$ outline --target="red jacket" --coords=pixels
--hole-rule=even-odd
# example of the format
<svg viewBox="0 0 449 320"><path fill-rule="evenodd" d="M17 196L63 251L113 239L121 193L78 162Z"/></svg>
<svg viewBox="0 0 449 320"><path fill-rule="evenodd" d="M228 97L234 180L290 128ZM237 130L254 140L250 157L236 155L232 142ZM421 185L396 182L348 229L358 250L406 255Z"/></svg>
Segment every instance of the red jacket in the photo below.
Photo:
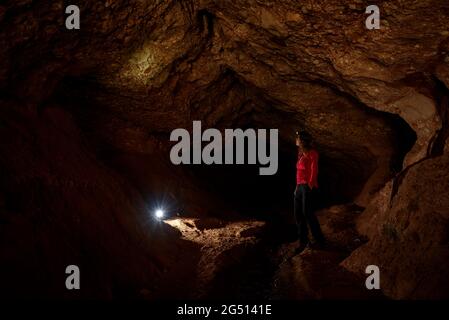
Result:
<svg viewBox="0 0 449 320"><path fill-rule="evenodd" d="M310 188L318 188L318 183L317 179L318 173L318 158L319 158L317 150L311 150L306 153L298 153L298 160L296 166L297 170L296 179L297 184L308 184Z"/></svg>

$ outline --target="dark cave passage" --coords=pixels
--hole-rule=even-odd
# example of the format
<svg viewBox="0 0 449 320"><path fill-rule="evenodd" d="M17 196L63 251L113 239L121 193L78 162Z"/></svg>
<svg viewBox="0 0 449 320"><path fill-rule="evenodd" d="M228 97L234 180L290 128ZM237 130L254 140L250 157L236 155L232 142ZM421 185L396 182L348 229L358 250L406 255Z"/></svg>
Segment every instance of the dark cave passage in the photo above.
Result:
<svg viewBox="0 0 449 320"><path fill-rule="evenodd" d="M215 127L223 132L225 128L238 129L266 129L275 128L279 130L278 172L271 176L261 176L258 172L260 165L171 165L168 155L173 144L169 140L170 131L177 128L170 124L170 118L164 120L168 121L162 128L155 130L141 128L141 120L123 117L103 100L107 95L115 95L116 99L122 99L117 94L102 86L95 77L69 77L62 81L50 102L59 105L63 105L74 117L84 136L94 148L97 155L106 164L123 173L140 189L143 196L147 197L153 193L156 199L168 194L175 208L183 205L176 200L176 187L171 188L171 180L176 179L176 174L189 177L196 186L198 191L207 190L222 200L214 204L218 208L225 204L224 212L235 212L251 217L267 218L271 216L284 215L286 211L291 211L291 198L295 185L295 169L297 148L294 144L294 132L304 126L301 122L308 122L302 114L298 121L293 113L282 111L278 103L259 93L255 94L237 79L234 72L227 70L223 77L229 80L232 88L244 91L249 97L241 103L240 111L231 117L229 110L215 123L211 124L203 121L204 130L209 127ZM320 155L319 170L319 182L320 188L316 191L314 203L317 210L334 205L353 202L362 191L363 187L380 166L384 166L381 176L375 177L376 183L370 192L375 192L383 183L402 170L404 158L416 141L416 132L398 115L374 110L345 95L340 94L332 87L332 91L352 102L369 121L378 121L383 127L387 152L376 155L362 146L353 146L343 140L335 145L331 136L327 142L318 136L316 147ZM211 95L205 94L195 106L196 111L190 115L191 121L201 118L201 112L212 110L214 102L220 104L228 100L229 88L222 92L217 87L212 87ZM111 130L118 125L125 125L140 131L138 136L132 138L150 140L150 145L125 147L126 141ZM169 175L170 184L160 184L155 188L152 184L158 177L157 173L148 173L152 176L144 180L140 171L147 172L158 163L163 163L163 173ZM191 123L184 121L181 127L191 131ZM158 116L156 111L149 110L150 116ZM114 123L109 122L116 117L120 118ZM245 151L248 144L245 140Z"/></svg>
<svg viewBox="0 0 449 320"><path fill-rule="evenodd" d="M16 298L107 299L243 299L410 298L448 297L448 276L440 266L447 265L447 215L449 111L448 7L446 1L382 1L382 29L366 30L363 1L252 1L119 1L84 1L80 6L82 17L81 29L65 29L62 2L7 1L0 6L0 127L0 295ZM278 129L278 167L275 175L259 175L261 164L239 165L174 164L170 158L172 130L185 129L191 134L193 121L201 121L202 129ZM297 154L295 131L309 131L319 155L318 189L313 191L313 206L329 244L325 249L311 247L297 255L297 231L293 210ZM382 293L366 292L363 279L367 263L382 266ZM67 290L65 268L71 264L81 267L82 290Z"/></svg>
<svg viewBox="0 0 449 320"><path fill-rule="evenodd" d="M259 176L259 165L187 165L173 166L167 156L169 149L165 146L168 134L158 133L154 139L164 146L154 154L123 153L112 146L97 150L99 158L108 166L127 179L129 183L137 188L147 204L146 213L157 226L158 222L153 216L156 208L163 208L167 219L180 220L194 218L189 226L196 226L195 232L202 233L212 230L222 230L212 243L199 241L201 246L221 253L199 259L209 259L204 268L196 271L207 273L213 268L213 277L192 282L187 296L193 298L224 299L231 297L242 299L281 299L284 294L276 283L282 282L285 275L278 268L291 262L285 259L293 255L291 251L297 236L297 229L293 216L293 192L295 185L296 146L288 139L281 139L279 147L279 164L277 173L272 176ZM362 188L372 171L367 171L366 164L360 164L358 159L347 155L331 159L324 153L320 159L319 189L313 193L314 211L321 211L320 217L329 212L329 207L351 203ZM324 226L334 232L325 236L331 240L330 259L335 266L365 241L354 230L354 220L363 208L350 205L343 210L346 215L341 218L350 220L335 227ZM387 123L394 127L396 136L390 138L397 148L390 163L391 174L400 170L404 156L416 140L415 134L400 117L386 115ZM250 232L242 239L231 234L229 238L237 238L232 246L223 245L232 229L227 229L229 224L256 220L264 223L264 227L254 233ZM361 292L353 277L337 271L337 275L346 288L348 297L380 298ZM93 135L93 141L101 146L108 145L97 136L94 129L88 129L89 123L79 123L80 127L85 127L87 136ZM84 114L77 111L78 121L82 121ZM323 285L330 286L335 279L331 278ZM195 239L184 237L188 242L196 243ZM328 268L315 261L317 268ZM119 287L117 294L127 296ZM342 231L346 236L334 239ZM256 240L245 242L248 235ZM253 128L250 123L241 128ZM280 129L283 138L287 130ZM310 298L309 293L304 293L304 298ZM208 283L197 288L202 281ZM286 117L278 122L289 121ZM324 296L333 298L333 293Z"/></svg>
<svg viewBox="0 0 449 320"><path fill-rule="evenodd" d="M297 236L297 229L293 215L293 192L295 187L297 148L294 144L294 132L299 129L300 123L292 117L292 113L280 111L275 102L259 94L251 94L251 99L243 101L240 110L250 109L237 116L223 118L214 125L222 131L227 128L256 129L279 129L279 139L278 169L276 175L264 176L259 174L260 165L173 165L169 158L170 147L174 145L168 141L171 125L156 131L143 131L143 138L152 142L141 152L136 152L134 146L129 150L119 139L123 139L108 129L104 131L99 130L98 125L108 112L118 112L102 102L102 97L110 93L96 79L87 77L79 78L69 77L61 83L53 99L53 104L62 105L73 115L83 135L103 163L116 172L138 191L145 203L144 224L161 224L154 216L155 209L162 208L169 225L179 230L185 240L203 248L197 271L209 276L198 275L198 280L191 283L189 297L218 299L232 297L243 298L277 299L283 295L276 286L276 281L282 281L283 273L279 274L279 266L287 264ZM376 111L352 101L360 111L384 126L391 152L375 156L370 150L349 146L344 141L339 145L328 146L326 140L318 139L316 147L320 154L319 169L319 189L313 192L314 211L320 211L322 216L334 206L349 204L342 219L350 219L339 228L326 226L335 233L325 235L332 239L331 260L335 265L366 240L360 240L354 229L354 220L362 208L351 204L378 167L380 157L386 156L386 172L377 180L380 186L402 168L404 157L416 141L416 135L403 119L396 115ZM210 110L212 101L229 99L222 93L215 93L213 99L206 96L203 102L197 105L194 117L199 114L199 110ZM264 223L264 227L249 227L236 233L248 232L250 238L233 235L234 223L246 223ZM230 77L233 88L247 90L234 77L229 70L224 77ZM120 119L129 126L139 127L135 119ZM343 275L343 283L351 283L354 278ZM345 233L342 239L334 236L340 232ZM360 293L351 289L349 296ZM191 124L184 127L191 132ZM122 289L118 289L117 293L123 295ZM326 268L318 264L316 268Z"/></svg>
<svg viewBox="0 0 449 320"><path fill-rule="evenodd" d="M61 143L79 135L80 153L87 152L125 188L131 199L127 203L138 204L137 211L130 213L125 224L136 225L144 234L163 233L168 246L185 247L192 256L175 254L156 263L164 271L170 259L180 259L198 274L189 280L189 297L218 299L227 297L273 299L284 296L275 285L276 280L286 276L279 267L288 264L297 235L297 231L293 216L293 191L295 187L297 148L294 144L294 133L302 123L290 112L281 111L275 102L261 95L247 94L251 98L240 103L241 114L231 117L227 115L215 124L218 129L233 128L279 128L278 172L271 176L259 175L259 165L173 165L169 158L170 147L169 132L177 127L169 122L159 129L148 129L141 126L140 120L122 114L101 99L112 93L102 86L95 77L67 77L57 88L55 94L46 102L50 107L42 107L39 111L41 117L54 113L55 121L62 125ZM401 169L404 157L416 141L416 135L401 117L360 107L355 111L387 132L378 136L388 142L388 152L375 155L368 149L343 140L335 143L330 136L328 141L320 137L318 131L316 147L320 154L319 171L319 189L314 192L314 210L321 212L320 221L333 206L351 204L381 164L385 171L376 179L379 186ZM351 220L336 226L325 224L333 246L329 253L335 266L364 242L354 231L354 220L360 212L361 207L348 205L341 218ZM129 285L126 279L117 279L111 292L113 298L152 298L172 296L179 286L188 286L179 279L184 272L172 267L155 288L139 288L139 284ZM153 216L158 207L165 211L165 219L175 219L169 227ZM206 99L197 105L198 110L212 108L206 94ZM213 99L218 104L228 98L219 92ZM230 90L246 90L245 86L235 82ZM67 115L75 123L64 129ZM354 278L342 275L343 283L351 283ZM89 206L90 200L81 199L82 206ZM148 114L157 116L157 111L150 110ZM184 122L177 125L190 130ZM94 183L104 184L101 177ZM176 223L189 226L183 229ZM231 71L230 81L235 81ZM318 263L316 268L326 268ZM349 296L355 295L351 288ZM387 162L379 161L384 156Z"/></svg>

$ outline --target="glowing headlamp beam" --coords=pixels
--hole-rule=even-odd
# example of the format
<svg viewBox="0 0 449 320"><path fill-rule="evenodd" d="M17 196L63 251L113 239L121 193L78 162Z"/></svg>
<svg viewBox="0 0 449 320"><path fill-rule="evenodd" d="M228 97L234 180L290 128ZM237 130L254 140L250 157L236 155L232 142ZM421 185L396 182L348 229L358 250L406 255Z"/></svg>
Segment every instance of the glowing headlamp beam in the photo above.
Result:
<svg viewBox="0 0 449 320"><path fill-rule="evenodd" d="M160 219L163 218L164 214L164 211L161 209L157 209L155 212L155 214L156 218Z"/></svg>

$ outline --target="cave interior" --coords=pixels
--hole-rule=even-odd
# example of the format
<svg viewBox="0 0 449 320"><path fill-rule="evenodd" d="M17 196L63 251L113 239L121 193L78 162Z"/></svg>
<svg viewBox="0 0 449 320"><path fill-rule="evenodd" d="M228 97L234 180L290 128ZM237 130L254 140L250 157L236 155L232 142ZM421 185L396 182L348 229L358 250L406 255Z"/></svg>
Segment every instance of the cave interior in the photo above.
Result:
<svg viewBox="0 0 449 320"><path fill-rule="evenodd" d="M448 3L444 1L378 1L384 15L381 30L366 30L366 1L251 1L164 1L82 1L80 30L64 29L63 2L8 1L0 6L0 34L2 65L0 69L0 260L0 296L17 297L130 299L186 298L257 298L272 299L347 298L388 299L448 297L449 280L441 266L448 262L448 214L449 58ZM278 172L269 176L259 175L259 165L174 165L170 160L170 133L177 128L191 129L197 119L204 128L279 129ZM314 208L331 247L323 252L309 249L295 256L296 227L292 210L297 154L295 131L303 129L310 131L319 154L319 187L313 194ZM381 265L387 281L380 293L365 290L364 269L369 263ZM82 290L65 290L65 266L77 264L83 274ZM162 220L153 216L156 209L163 208L166 215Z"/></svg>

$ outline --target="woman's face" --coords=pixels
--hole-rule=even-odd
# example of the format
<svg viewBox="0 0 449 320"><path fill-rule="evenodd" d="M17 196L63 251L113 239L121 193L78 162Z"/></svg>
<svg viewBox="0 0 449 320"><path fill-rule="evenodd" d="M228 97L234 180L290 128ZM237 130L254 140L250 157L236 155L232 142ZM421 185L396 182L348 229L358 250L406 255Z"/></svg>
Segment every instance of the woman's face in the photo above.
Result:
<svg viewBox="0 0 449 320"><path fill-rule="evenodd" d="M302 149L303 145L299 137L297 135L296 140L296 146L297 146Z"/></svg>

